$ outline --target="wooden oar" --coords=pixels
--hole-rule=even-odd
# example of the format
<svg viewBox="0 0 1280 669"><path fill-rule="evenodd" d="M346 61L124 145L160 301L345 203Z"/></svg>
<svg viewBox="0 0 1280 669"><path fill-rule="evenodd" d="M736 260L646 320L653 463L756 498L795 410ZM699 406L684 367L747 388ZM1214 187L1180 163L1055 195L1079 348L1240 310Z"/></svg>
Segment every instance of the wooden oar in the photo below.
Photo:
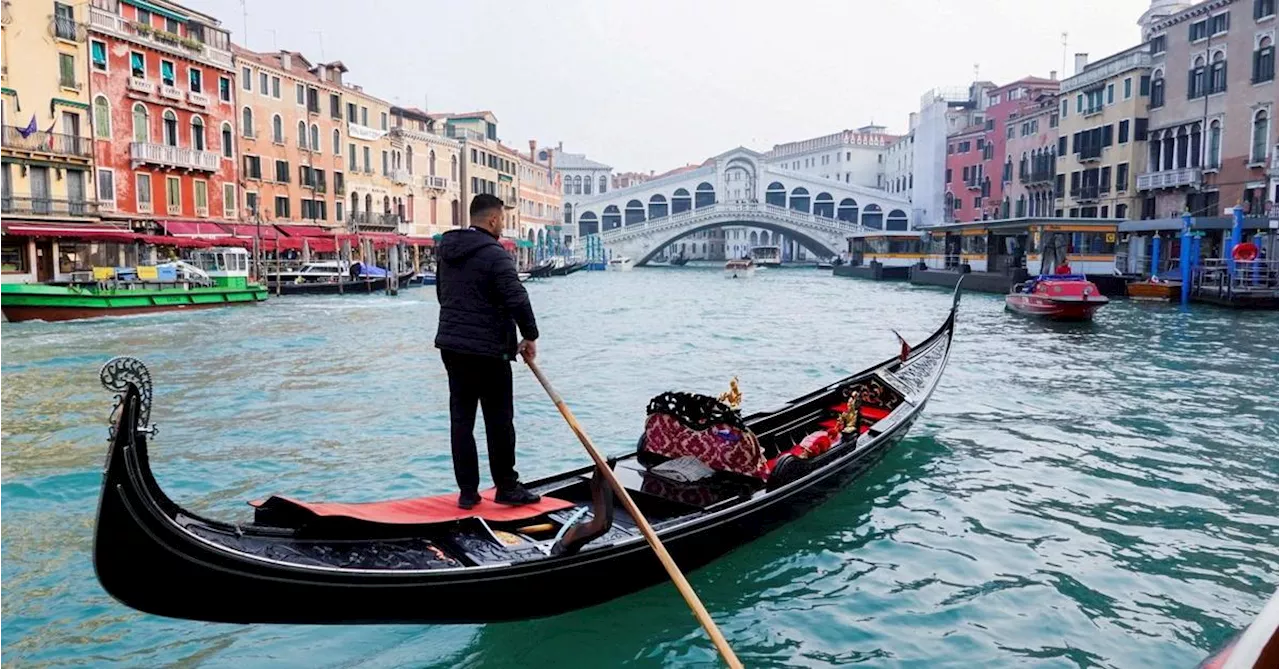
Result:
<svg viewBox="0 0 1280 669"><path fill-rule="evenodd" d="M526 363L591 457L600 473L604 476L647 540L685 600L730 668L739 669L743 666L685 577L624 487L620 483L606 461L583 430L562 399L534 361L526 359Z"/></svg>

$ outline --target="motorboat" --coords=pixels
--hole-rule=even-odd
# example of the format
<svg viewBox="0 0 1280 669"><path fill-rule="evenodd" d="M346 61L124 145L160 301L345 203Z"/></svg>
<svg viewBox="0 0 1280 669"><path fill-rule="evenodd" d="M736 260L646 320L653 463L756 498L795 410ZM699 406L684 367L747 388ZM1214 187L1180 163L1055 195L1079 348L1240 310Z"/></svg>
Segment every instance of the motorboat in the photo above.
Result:
<svg viewBox="0 0 1280 669"><path fill-rule="evenodd" d="M1078 321L1091 320L1098 309L1109 303L1109 299L1083 274L1051 274L1038 276L1017 284L1006 297L1006 308L1017 313L1056 320L1073 320Z"/></svg>
<svg viewBox="0 0 1280 669"><path fill-rule="evenodd" d="M726 278L747 278L753 275L756 267L752 259L735 259L726 262L724 270Z"/></svg>
<svg viewBox="0 0 1280 669"><path fill-rule="evenodd" d="M631 258L624 256L619 256L610 259L607 264L607 269L610 271L629 271L634 267Z"/></svg>

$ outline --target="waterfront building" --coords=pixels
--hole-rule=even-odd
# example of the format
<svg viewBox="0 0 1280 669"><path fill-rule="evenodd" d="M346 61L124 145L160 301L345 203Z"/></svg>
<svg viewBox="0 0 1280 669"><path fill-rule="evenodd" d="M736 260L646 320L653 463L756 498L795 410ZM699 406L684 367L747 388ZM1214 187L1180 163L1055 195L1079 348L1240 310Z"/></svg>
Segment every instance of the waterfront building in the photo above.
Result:
<svg viewBox="0 0 1280 669"><path fill-rule="evenodd" d="M1001 210L1005 203L1004 186L1012 166L1008 160L1005 145L1009 138L1039 123L1038 119L1027 123L1012 125L1010 119L1035 98L1045 94L1057 92L1056 72L1048 78L1027 77L1003 86L987 89L983 114L972 116L970 125L948 135L944 205L949 205L950 219L956 221L971 221L1007 217L1007 212Z"/></svg>
<svg viewBox="0 0 1280 669"><path fill-rule="evenodd" d="M68 253L76 253L70 242L60 248L58 238L47 233L39 236L11 234L16 231L99 222L95 176L92 171L93 146L88 75L89 50L86 27L90 8L82 2L4 2L4 20L0 30L4 66L0 73L3 88L3 142L0 151L0 176L3 185L2 212L5 225L2 257L4 282L50 281L70 271ZM115 200L112 183L104 185L108 202Z"/></svg>
<svg viewBox="0 0 1280 669"><path fill-rule="evenodd" d="M990 82L978 81L965 88L943 87L932 89L922 95L917 120L913 132L912 154L911 217L913 225L922 227L954 220L955 194L947 201L948 184L952 179L947 175L948 159L947 149L949 135L974 126L985 120L985 107L989 99L987 92L995 86ZM971 150L974 140L969 138Z"/></svg>
<svg viewBox="0 0 1280 669"><path fill-rule="evenodd" d="M441 233L460 225L461 196L459 175L460 146L457 141L443 135L443 124L424 111L416 108L393 106L391 110L392 123L390 134L393 156L392 179L405 203L404 212L406 234L425 239Z"/></svg>
<svg viewBox="0 0 1280 669"><path fill-rule="evenodd" d="M96 180L103 217L129 223L135 229L178 234L197 234L211 222L234 223L240 218L236 137L237 91L229 34L214 17L198 13L167 0L92 0L89 7L90 84L94 117Z"/></svg>
<svg viewBox="0 0 1280 669"><path fill-rule="evenodd" d="M519 156L518 163L519 206L518 210L521 242L519 258L527 265L535 262L537 249L545 249L548 236L558 231L562 224L562 185L549 156L546 163L539 161L539 151L536 140L529 140L529 154Z"/></svg>
<svg viewBox="0 0 1280 669"><path fill-rule="evenodd" d="M1152 70L1148 137L1144 148L1147 167L1137 176L1137 187L1142 195L1142 219L1178 218L1184 210L1196 216L1220 216L1224 209L1240 203L1248 214L1263 214L1275 199L1268 185L1268 164L1274 165L1277 124L1276 46L1277 42L1276 0L1211 0L1169 12L1143 27Z"/></svg>
<svg viewBox="0 0 1280 669"><path fill-rule="evenodd" d="M1142 200L1135 179L1146 169L1148 122L1147 109L1152 86L1150 49L1146 44L1130 48L1093 63L1088 62L1087 54L1080 53L1075 55L1076 75L1062 81L1059 97L1059 133L1057 159L1055 215L1071 218L1130 218L1140 211Z"/></svg>
<svg viewBox="0 0 1280 669"><path fill-rule="evenodd" d="M460 214L463 227L469 226L469 203L476 194L487 193L499 197L507 207L504 216L504 237L513 240L518 234L518 186L516 182L517 162L499 142L497 118L489 110L457 114L440 114L436 118L446 123L446 135L460 142Z"/></svg>
<svg viewBox="0 0 1280 669"><path fill-rule="evenodd" d="M613 189L627 188L641 184L655 177L652 169L649 173L637 172L624 172L613 175L610 181Z"/></svg>
<svg viewBox="0 0 1280 669"><path fill-rule="evenodd" d="M823 136L777 145L764 155L767 164L780 171L788 171L870 188L884 188L886 149L899 138L885 132L885 127L873 123L854 130L847 130Z"/></svg>
<svg viewBox="0 0 1280 669"><path fill-rule="evenodd" d="M1044 92L1027 99L1007 119L1004 164L1002 171L1003 199L999 218L1046 218L1054 215L1057 158L1059 109L1056 92Z"/></svg>
<svg viewBox="0 0 1280 669"><path fill-rule="evenodd" d="M393 161L393 148L390 133L391 104L364 91L363 87L341 81L343 69L337 70L342 87L342 101L345 107L346 131L345 135L347 167L345 178L347 193L349 231L361 233L406 233L407 184L396 180L392 175L404 176L403 155L398 153L400 162Z"/></svg>
<svg viewBox="0 0 1280 669"><path fill-rule="evenodd" d="M299 52L282 50L272 53L259 53L233 45L238 84L237 88L240 177L243 190L243 219L245 223L315 226L346 230L346 195L348 172L345 157L342 77L347 70L341 63L313 64Z"/></svg>
<svg viewBox="0 0 1280 669"><path fill-rule="evenodd" d="M885 154L885 167L884 190L895 195L911 200L914 185L913 170L913 161L915 134L915 127L918 121L918 115L915 111L909 114L908 133L900 136L886 147Z"/></svg>

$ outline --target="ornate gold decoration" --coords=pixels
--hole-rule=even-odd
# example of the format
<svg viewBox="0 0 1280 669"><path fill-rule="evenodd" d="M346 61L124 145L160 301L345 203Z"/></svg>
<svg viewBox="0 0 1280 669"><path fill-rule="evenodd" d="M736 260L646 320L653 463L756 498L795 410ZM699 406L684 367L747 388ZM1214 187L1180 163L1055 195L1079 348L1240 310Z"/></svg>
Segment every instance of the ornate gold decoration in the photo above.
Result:
<svg viewBox="0 0 1280 669"><path fill-rule="evenodd" d="M730 381L730 386L729 390L718 397L718 400L736 411L739 408L742 400L742 394L739 388L738 379L735 375Z"/></svg>
<svg viewBox="0 0 1280 669"><path fill-rule="evenodd" d="M861 400L859 396L855 395L849 399L846 411L841 414L837 418L837 427L840 432L847 434L857 432L860 419L860 408Z"/></svg>

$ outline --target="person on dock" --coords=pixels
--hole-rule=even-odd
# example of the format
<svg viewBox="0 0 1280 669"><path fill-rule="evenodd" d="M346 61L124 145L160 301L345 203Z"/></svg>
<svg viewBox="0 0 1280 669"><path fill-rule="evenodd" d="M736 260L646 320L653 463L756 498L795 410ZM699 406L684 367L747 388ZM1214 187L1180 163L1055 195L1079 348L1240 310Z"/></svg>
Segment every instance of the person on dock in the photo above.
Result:
<svg viewBox="0 0 1280 669"><path fill-rule="evenodd" d="M536 503L541 498L522 487L515 469L515 440L511 362L518 353L528 360L535 359L538 334L534 313L526 290L520 283L513 258L498 242L503 226L504 202L492 194L478 194L469 205L471 227L443 233L439 243L436 290L439 304L439 321L434 345L439 348L449 379L452 458L460 493L458 506L467 510L480 503L477 447L473 434L478 402L483 412L491 472L496 489L495 502L516 505ZM517 343L517 328L522 339Z"/></svg>

